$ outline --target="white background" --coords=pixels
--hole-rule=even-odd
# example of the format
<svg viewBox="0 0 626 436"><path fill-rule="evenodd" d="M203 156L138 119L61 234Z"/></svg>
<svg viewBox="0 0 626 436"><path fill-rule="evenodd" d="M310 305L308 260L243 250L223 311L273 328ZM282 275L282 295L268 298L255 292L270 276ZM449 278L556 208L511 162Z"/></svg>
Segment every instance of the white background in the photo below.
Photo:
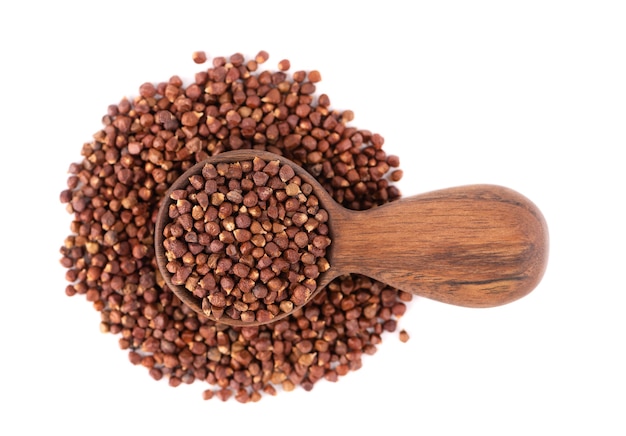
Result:
<svg viewBox="0 0 626 436"><path fill-rule="evenodd" d="M2 186L4 193L0 215L2 234L0 344L0 434L128 435L133 434L303 434L535 435L576 434L626 435L625 266L624 160L626 105L626 17L620 1L335 1L293 2L207 1L195 2L5 2L0 6ZM201 384L176 388L154 382L143 368L130 366L115 337L98 332L99 316L82 297L67 298L58 250L69 231L70 217L58 201L69 163L80 159L80 147L97 131L108 104L135 93L142 82L167 80L173 73L189 78L201 68L190 61L193 50L206 50L212 57L240 52L253 57L261 48L270 52L269 68L289 57L293 69L320 69L323 79L317 91L329 93L333 107L355 111L354 125L383 134L387 152L400 155L405 177L399 185L405 195L470 183L490 183L508 186L529 197L544 213L551 235L550 259L545 278L532 294L507 306L484 310L459 308L416 298L399 324L412 336L407 344L400 343L397 332L386 336L376 355L364 357L363 368L334 383L319 382L311 393L299 389L251 404L200 400Z"/></svg>

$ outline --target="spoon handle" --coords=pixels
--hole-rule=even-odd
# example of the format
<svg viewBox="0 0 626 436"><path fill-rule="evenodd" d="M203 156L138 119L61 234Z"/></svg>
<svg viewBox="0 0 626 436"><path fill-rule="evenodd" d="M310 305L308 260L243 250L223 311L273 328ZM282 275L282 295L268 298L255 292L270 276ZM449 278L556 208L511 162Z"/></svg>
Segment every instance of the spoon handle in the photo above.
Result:
<svg viewBox="0 0 626 436"><path fill-rule="evenodd" d="M472 185L441 190L400 200L366 211L355 212L346 210L337 216L335 222L337 231L333 239L334 263L341 271L361 273L404 291L446 303L469 307L490 307L508 303L526 295L536 287L545 272L548 254L548 233L546 223L539 209L525 197L511 189L492 185Z"/></svg>

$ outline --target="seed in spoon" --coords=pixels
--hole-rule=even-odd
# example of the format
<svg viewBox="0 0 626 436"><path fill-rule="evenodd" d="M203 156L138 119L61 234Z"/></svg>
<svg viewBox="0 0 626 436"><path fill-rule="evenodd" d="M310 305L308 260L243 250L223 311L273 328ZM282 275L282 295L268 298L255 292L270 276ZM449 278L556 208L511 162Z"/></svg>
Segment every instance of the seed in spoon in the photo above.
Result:
<svg viewBox="0 0 626 436"><path fill-rule="evenodd" d="M217 320L238 320L244 323L265 323L306 303L317 288L317 278L330 267L325 253L331 242L327 224L328 214L320 205L310 186L299 177L290 166L277 160L265 160L258 157L250 160L201 164L181 178L170 191L166 222L162 231L166 273L172 285L200 299L202 313Z"/></svg>

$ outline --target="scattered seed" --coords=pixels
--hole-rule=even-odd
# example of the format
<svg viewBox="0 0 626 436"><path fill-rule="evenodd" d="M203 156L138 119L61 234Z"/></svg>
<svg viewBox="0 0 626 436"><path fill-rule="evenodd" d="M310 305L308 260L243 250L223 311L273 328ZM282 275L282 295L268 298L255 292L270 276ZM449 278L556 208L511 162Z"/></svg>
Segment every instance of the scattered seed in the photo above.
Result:
<svg viewBox="0 0 626 436"><path fill-rule="evenodd" d="M129 353L129 360L146 369L154 380L168 379L171 386L194 382L209 384L202 397L256 401L263 395L277 395L277 385L289 390L299 386L308 391L321 379L333 381L361 367L361 354L374 354L384 332L396 328L395 318L406 309L398 304L410 301L412 295L396 291L366 277L351 274L334 280L300 311L290 317L262 327L229 328L192 311L172 294L154 267L153 216L171 183L192 165L211 156L237 148L270 149L302 164L342 206L359 211L395 200L401 196L388 171L399 167L399 158L385 155L383 136L345 124L353 114L331 110L329 95L314 96L317 75L312 71L291 80L284 72L261 71L259 67L270 58L263 50L247 63L242 56L218 57L187 86L177 76L161 83L141 83L136 97L111 105L103 119L103 126L82 149L83 161L70 165L67 186L59 198L72 216L71 232L61 246L60 255L69 283L63 291L69 296L83 295L100 314L100 331L118 336L120 349ZM257 262L262 284L253 286L248 293L268 307L257 316L271 319L273 311L294 303L278 292L283 284L270 288L266 285L275 277L276 258L240 254L250 249L264 250L274 227L266 229L258 221L262 213L259 204L277 194L267 185L272 177L287 186L286 174L264 172L254 196L246 196L254 188L241 186L242 203L232 203L225 192L218 191L217 168L207 168L201 176L216 181L212 187L208 182L194 200L210 224L220 220L221 203L231 203L235 229L248 230L252 236L249 241L243 232L224 236L240 243L238 256ZM197 244L181 239L188 249L170 261L178 268L192 255L197 270L186 278L210 311L209 296L221 291L220 282L210 273L230 244L218 239L223 229L192 224L191 230L172 229L173 234L197 233ZM307 229L322 221L313 216L289 236L294 249L309 246ZM190 201L189 216L197 222L199 213ZM192 254L192 248L209 243L211 249ZM315 349L302 353L303 341L312 341ZM212 316L228 316L223 308L214 307ZM242 207L247 209L247 220L236 219ZM250 311L258 310L241 296ZM346 180L334 186L335 176ZM250 352L250 358L240 354L244 348ZM204 345L205 354L194 354ZM241 117L228 116L231 109Z"/></svg>
<svg viewBox="0 0 626 436"><path fill-rule="evenodd" d="M308 73L308 78L310 82L315 83L320 82L321 80L321 76L320 72L316 70L313 70Z"/></svg>
<svg viewBox="0 0 626 436"><path fill-rule="evenodd" d="M278 64L278 69L281 71L286 71L290 69L291 65L289 60L285 59L282 59Z"/></svg>
<svg viewBox="0 0 626 436"><path fill-rule="evenodd" d="M202 64L206 62L207 61L207 57L205 52L203 51L195 51L197 52L193 52L192 57L193 61L197 64Z"/></svg>
<svg viewBox="0 0 626 436"><path fill-rule="evenodd" d="M406 343L410 338L409 334L408 334L404 329L399 332L399 337L401 342Z"/></svg>

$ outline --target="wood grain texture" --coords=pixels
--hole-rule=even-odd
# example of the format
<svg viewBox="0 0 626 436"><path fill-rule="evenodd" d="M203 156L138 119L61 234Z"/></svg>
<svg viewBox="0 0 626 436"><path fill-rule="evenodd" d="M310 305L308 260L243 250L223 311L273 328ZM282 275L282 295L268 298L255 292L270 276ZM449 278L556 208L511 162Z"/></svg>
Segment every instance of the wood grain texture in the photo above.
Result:
<svg viewBox="0 0 626 436"><path fill-rule="evenodd" d="M511 302L527 294L535 288L544 274L548 256L548 232L544 218L535 205L520 194L508 188L490 185L473 185L447 189L407 198L366 211L354 212L339 207L332 210L332 236L333 242L330 261L335 274L351 272L363 274L407 292L451 304L470 307L491 307Z"/></svg>

